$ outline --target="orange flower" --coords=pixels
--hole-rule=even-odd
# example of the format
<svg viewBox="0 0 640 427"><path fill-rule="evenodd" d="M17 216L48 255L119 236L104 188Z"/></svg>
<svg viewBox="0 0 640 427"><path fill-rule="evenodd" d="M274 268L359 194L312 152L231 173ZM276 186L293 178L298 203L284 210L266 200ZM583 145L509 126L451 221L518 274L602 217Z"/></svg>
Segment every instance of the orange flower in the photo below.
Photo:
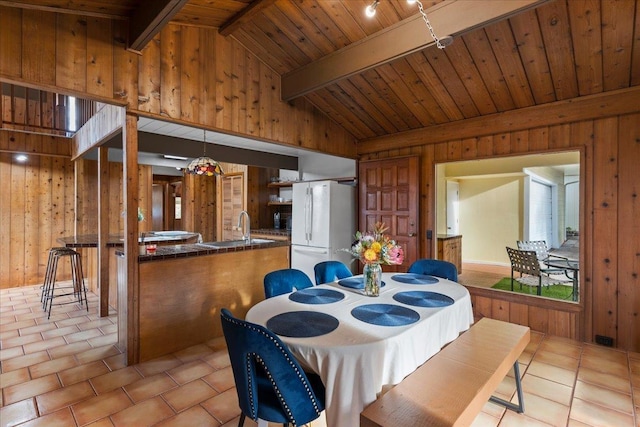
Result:
<svg viewBox="0 0 640 427"><path fill-rule="evenodd" d="M369 248L370 249L365 250L364 255L365 260L368 261L376 261L377 259L377 255L375 251L373 249Z"/></svg>

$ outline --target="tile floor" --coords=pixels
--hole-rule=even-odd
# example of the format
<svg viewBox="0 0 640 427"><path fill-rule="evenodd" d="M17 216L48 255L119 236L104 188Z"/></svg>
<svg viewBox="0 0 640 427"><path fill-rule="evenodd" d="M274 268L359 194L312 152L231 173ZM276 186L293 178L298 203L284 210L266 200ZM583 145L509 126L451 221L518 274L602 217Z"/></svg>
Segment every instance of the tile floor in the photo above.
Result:
<svg viewBox="0 0 640 427"><path fill-rule="evenodd" d="M102 319L96 316L97 297L90 295L90 312L73 304L55 307L48 321L40 306L37 286L0 290L0 355L1 367L0 426L215 426L237 426L239 412L231 369L223 339L217 339L138 365L126 367L123 356L116 347L116 313ZM527 415L519 415L488 402L475 421L474 426L640 426L640 354L620 351L534 333L531 342L520 358ZM502 398L513 399L515 388L514 377L506 377L496 392ZM325 425L321 420L313 423L313 427ZM245 425L256 426L249 419Z"/></svg>

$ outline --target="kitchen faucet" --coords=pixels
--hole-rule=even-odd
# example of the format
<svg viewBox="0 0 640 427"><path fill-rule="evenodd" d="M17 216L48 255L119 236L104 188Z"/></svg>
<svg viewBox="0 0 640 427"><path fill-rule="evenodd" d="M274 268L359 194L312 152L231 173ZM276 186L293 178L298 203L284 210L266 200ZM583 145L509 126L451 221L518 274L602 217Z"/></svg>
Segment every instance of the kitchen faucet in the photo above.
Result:
<svg viewBox="0 0 640 427"><path fill-rule="evenodd" d="M250 243L251 242L250 223L250 219L249 215L247 211L243 210L239 215L237 228L243 232L242 239L246 241L246 243ZM242 220L243 214L245 217L245 221L244 221L246 233L243 231L242 227Z"/></svg>

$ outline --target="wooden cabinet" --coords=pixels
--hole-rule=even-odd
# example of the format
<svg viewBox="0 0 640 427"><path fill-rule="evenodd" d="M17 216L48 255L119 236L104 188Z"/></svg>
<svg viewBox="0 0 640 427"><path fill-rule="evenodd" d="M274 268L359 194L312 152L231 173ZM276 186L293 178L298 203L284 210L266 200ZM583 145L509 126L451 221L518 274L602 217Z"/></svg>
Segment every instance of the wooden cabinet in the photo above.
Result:
<svg viewBox="0 0 640 427"><path fill-rule="evenodd" d="M462 245L462 235L438 235L437 241L438 249L438 259L444 260L453 263L456 267L459 275L462 271L462 257L461 253Z"/></svg>

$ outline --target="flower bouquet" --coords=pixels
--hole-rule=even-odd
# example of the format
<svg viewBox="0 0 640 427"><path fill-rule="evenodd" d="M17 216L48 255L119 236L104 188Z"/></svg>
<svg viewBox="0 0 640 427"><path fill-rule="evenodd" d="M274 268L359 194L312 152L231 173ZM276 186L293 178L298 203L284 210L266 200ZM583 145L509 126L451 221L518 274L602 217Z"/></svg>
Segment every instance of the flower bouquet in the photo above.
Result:
<svg viewBox="0 0 640 427"><path fill-rule="evenodd" d="M381 278L382 272L381 265L393 265L402 264L404 258L404 254L401 246L384 234L388 229L384 223L379 222L375 224L374 229L365 233L359 231L355 234L356 239L348 251L355 257L357 257L364 265L363 271L364 289L366 295L373 296L378 296L381 284Z"/></svg>

